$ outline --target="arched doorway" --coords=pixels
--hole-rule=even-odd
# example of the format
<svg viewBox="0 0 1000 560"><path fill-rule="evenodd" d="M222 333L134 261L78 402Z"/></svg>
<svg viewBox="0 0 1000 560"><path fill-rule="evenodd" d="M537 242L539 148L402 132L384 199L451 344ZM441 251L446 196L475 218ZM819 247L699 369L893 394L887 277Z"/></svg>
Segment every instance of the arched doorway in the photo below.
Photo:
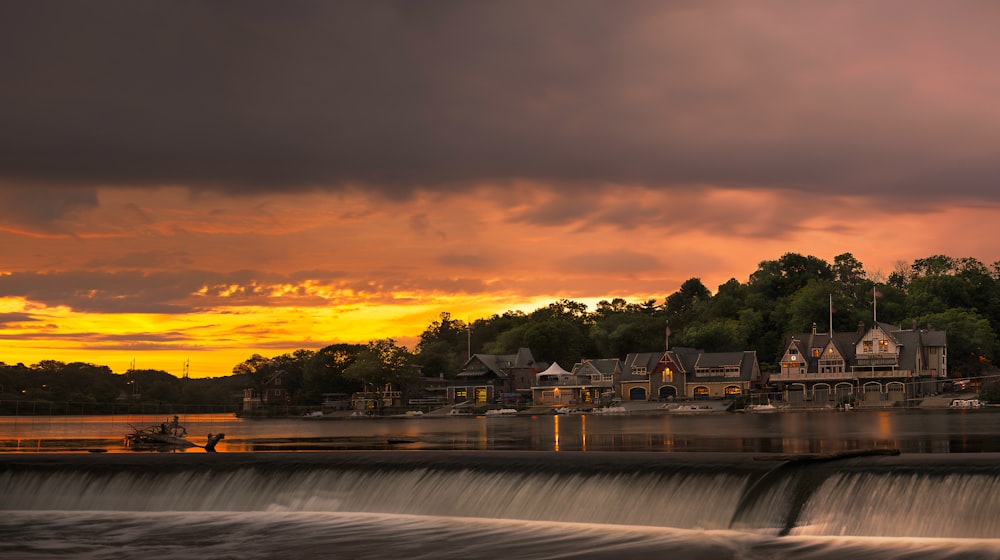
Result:
<svg viewBox="0 0 1000 560"><path fill-rule="evenodd" d="M886 384L887 400L892 403L904 403L906 398L905 384L901 382L890 382Z"/></svg>
<svg viewBox="0 0 1000 560"><path fill-rule="evenodd" d="M865 404L881 404L882 398L882 385L878 382L866 382L863 388L862 398Z"/></svg>
<svg viewBox="0 0 1000 560"><path fill-rule="evenodd" d="M629 391L629 401L642 401L646 400L647 393L645 387L632 387Z"/></svg>
<svg viewBox="0 0 1000 560"><path fill-rule="evenodd" d="M665 385L660 387L658 394L659 400L673 400L678 395L677 389L673 386L669 385Z"/></svg>
<svg viewBox="0 0 1000 560"><path fill-rule="evenodd" d="M849 402L853 395L854 391L854 387L851 383L845 382L839 382L835 387L836 401L837 399L838 404Z"/></svg>
<svg viewBox="0 0 1000 560"><path fill-rule="evenodd" d="M696 386L693 390L693 398L696 400L708 400L710 396L710 392L708 387L704 386Z"/></svg>
<svg viewBox="0 0 1000 560"><path fill-rule="evenodd" d="M724 399L736 399L742 395L741 387L734 385L724 387Z"/></svg>
<svg viewBox="0 0 1000 560"><path fill-rule="evenodd" d="M787 391L789 403L801 403L805 402L806 388L804 384L800 383L796 383L789 386Z"/></svg>
<svg viewBox="0 0 1000 560"><path fill-rule="evenodd" d="M813 401L817 404L828 404L831 400L832 393L830 385L826 383L817 383L813 388Z"/></svg>

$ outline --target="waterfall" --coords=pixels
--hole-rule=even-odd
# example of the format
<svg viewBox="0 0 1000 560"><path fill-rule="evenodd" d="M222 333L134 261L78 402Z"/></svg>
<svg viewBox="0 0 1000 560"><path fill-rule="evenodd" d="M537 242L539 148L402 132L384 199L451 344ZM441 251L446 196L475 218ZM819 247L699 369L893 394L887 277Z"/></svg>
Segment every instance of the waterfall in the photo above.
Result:
<svg viewBox="0 0 1000 560"><path fill-rule="evenodd" d="M749 457L724 454L669 454L433 453L350 452L306 454L129 455L63 458L0 456L0 509L9 511L172 512L311 512L383 514L644 526L686 529L757 531L771 535L1000 538L1000 472L986 459L971 467L953 458L919 459L872 457L822 463L753 460Z"/></svg>

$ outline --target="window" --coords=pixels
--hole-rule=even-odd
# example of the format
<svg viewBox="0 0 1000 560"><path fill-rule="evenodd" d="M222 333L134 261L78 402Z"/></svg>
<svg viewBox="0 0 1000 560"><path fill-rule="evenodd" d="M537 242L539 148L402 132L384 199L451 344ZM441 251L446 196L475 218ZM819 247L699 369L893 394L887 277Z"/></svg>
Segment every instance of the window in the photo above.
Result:
<svg viewBox="0 0 1000 560"><path fill-rule="evenodd" d="M815 357L820 357L822 354L822 348L816 347L812 349L812 356Z"/></svg>
<svg viewBox="0 0 1000 560"><path fill-rule="evenodd" d="M673 371L668 367L661 372L661 382L673 382Z"/></svg>
<svg viewBox="0 0 1000 560"><path fill-rule="evenodd" d="M647 368L644 366L634 366L632 369L633 374L636 375L647 375Z"/></svg>
<svg viewBox="0 0 1000 560"><path fill-rule="evenodd" d="M863 352L866 353L872 353L873 351L873 341L871 340L864 340L863 343Z"/></svg>
<svg viewBox="0 0 1000 560"><path fill-rule="evenodd" d="M889 351L889 341L885 339L880 339L878 342L879 348L879 352L882 353L888 353Z"/></svg>

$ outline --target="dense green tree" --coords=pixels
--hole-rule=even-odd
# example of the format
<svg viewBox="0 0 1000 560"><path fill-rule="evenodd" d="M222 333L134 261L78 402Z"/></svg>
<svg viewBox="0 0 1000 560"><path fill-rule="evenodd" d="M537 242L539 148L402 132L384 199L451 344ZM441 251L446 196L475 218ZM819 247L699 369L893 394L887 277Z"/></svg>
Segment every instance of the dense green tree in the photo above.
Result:
<svg viewBox="0 0 1000 560"><path fill-rule="evenodd" d="M450 313L445 312L440 315L439 320L432 323L420 336L420 341L416 347L415 361L422 367L425 376L437 376L442 375L449 378L454 377L468 358L471 344L471 329L464 322L452 319Z"/></svg>
<svg viewBox="0 0 1000 560"><path fill-rule="evenodd" d="M748 308L747 295L748 297L748 287L733 278L718 287L717 293L711 299L711 305L704 306L704 308L698 310L709 318L727 318L732 319L738 317L741 311Z"/></svg>
<svg viewBox="0 0 1000 560"><path fill-rule="evenodd" d="M366 345L340 343L327 346L316 352L305 365L303 383L304 389L312 400L320 400L322 393L351 393L361 390L363 384L345 376L345 371L354 361L359 352L364 349Z"/></svg>
<svg viewBox="0 0 1000 560"><path fill-rule="evenodd" d="M415 366L412 354L404 347L397 345L393 339L381 339L372 341L359 351L354 360L344 371L344 376L364 386L366 390L377 390L389 385L400 390L407 390L416 384L420 376L419 369Z"/></svg>
<svg viewBox="0 0 1000 560"><path fill-rule="evenodd" d="M554 317L542 321L533 323L525 329L523 338L520 345L531 349L535 358L542 361L557 362L564 368L569 369L582 358L589 345L589 340L581 330L579 325L564 318Z"/></svg>
<svg viewBox="0 0 1000 560"><path fill-rule="evenodd" d="M709 291L698 278L690 278L683 283L677 291L666 298L664 307L666 312L667 318L673 321L680 319L684 319L688 313L690 313L699 302L707 301L711 296Z"/></svg>
<svg viewBox="0 0 1000 560"><path fill-rule="evenodd" d="M956 308L970 309L975 307L978 300L975 288L959 276L949 275L918 276L912 280L908 286L907 309L909 316L932 313L941 313L949 309Z"/></svg>
<svg viewBox="0 0 1000 560"><path fill-rule="evenodd" d="M814 256L805 256L795 253L787 253L775 261L762 261L755 272L750 275L749 284L752 291L765 301L774 302L780 299L791 295L803 287L811 280L833 280L834 275L828 263Z"/></svg>
<svg viewBox="0 0 1000 560"><path fill-rule="evenodd" d="M918 324L946 331L947 335L949 367L952 373L967 377L976 375L991 367L998 350L998 339L988 320L974 311L959 309L949 309L942 312L922 316L917 320Z"/></svg>
<svg viewBox="0 0 1000 560"><path fill-rule="evenodd" d="M498 354L510 353L504 350L509 342L499 343L500 337L512 330L521 328L531 320L523 311L511 310L498 315L496 314L488 318L474 321L471 326L471 354L481 353ZM518 350L516 344L520 342L514 342L514 351ZM518 341L522 335L518 335Z"/></svg>

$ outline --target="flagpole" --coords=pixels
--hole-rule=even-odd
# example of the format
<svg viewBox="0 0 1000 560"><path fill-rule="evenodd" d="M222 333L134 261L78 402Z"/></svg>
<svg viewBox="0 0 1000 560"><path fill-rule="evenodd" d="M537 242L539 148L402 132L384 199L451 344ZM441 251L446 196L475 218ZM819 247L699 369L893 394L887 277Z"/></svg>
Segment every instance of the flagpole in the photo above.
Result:
<svg viewBox="0 0 1000 560"><path fill-rule="evenodd" d="M877 294L876 296L877 291L875 286L873 286L873 321L877 326Z"/></svg>
<svg viewBox="0 0 1000 560"><path fill-rule="evenodd" d="M829 296L829 325L828 329L831 342L832 341L833 331L833 316L832 297L832 293Z"/></svg>

